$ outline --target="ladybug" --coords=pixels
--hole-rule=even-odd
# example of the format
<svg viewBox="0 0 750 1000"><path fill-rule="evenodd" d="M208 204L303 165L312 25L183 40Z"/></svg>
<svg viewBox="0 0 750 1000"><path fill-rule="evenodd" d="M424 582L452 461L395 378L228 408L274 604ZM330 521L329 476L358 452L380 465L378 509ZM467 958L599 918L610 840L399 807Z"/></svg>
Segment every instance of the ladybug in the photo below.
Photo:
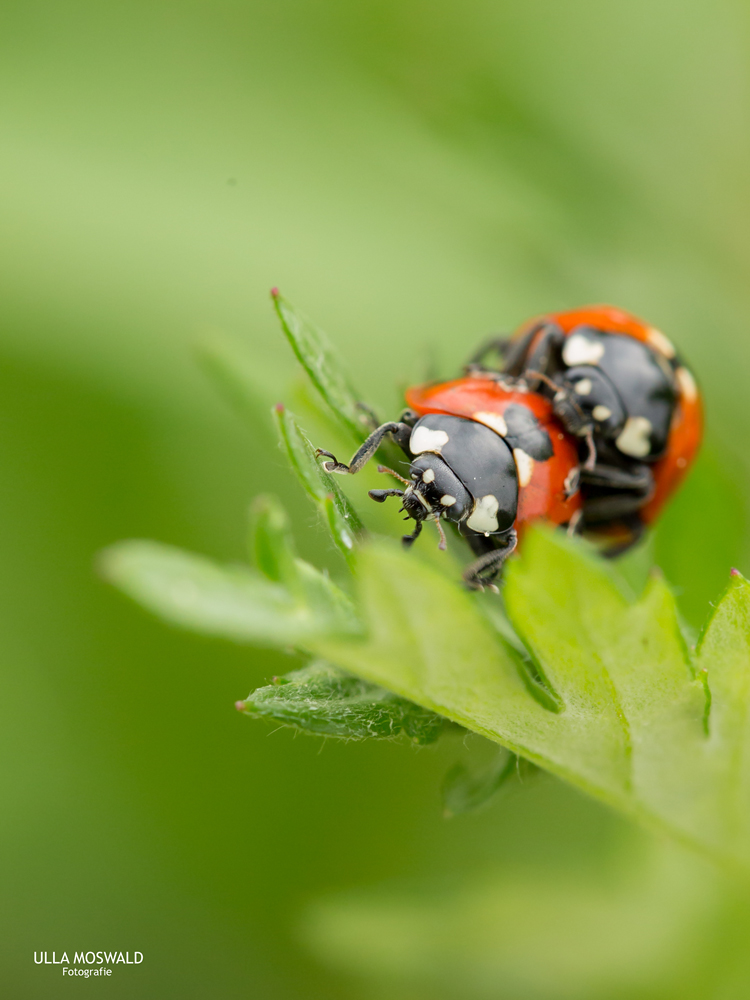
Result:
<svg viewBox="0 0 750 1000"><path fill-rule="evenodd" d="M467 371L490 374L483 361L491 349L500 351L504 362L496 377L521 379L529 388L545 394L566 430L580 440L582 456L583 530L602 538L611 555L619 553L635 543L680 484L696 454L702 438L702 402L695 379L665 334L629 313L611 306L590 306L566 312L548 314L523 325L509 341L490 341L474 358Z"/></svg>
<svg viewBox="0 0 750 1000"><path fill-rule="evenodd" d="M405 395L408 406L398 422L386 422L373 431L346 466L329 452L319 449L316 454L329 460L322 463L328 473L353 474L359 472L388 435L400 446L410 461L409 479L381 465L377 468L401 481L405 488L369 490L370 498L380 502L397 495L407 516L417 521L413 533L402 539L408 548L418 538L425 520L434 522L440 534L440 549L446 548L442 521L451 522L468 542L476 558L464 572L464 580L471 589L481 589L490 583L514 549L527 523L540 517L558 525L574 526L580 517L579 461L576 441L557 419L551 402L522 383L479 372L455 380L410 388Z"/></svg>

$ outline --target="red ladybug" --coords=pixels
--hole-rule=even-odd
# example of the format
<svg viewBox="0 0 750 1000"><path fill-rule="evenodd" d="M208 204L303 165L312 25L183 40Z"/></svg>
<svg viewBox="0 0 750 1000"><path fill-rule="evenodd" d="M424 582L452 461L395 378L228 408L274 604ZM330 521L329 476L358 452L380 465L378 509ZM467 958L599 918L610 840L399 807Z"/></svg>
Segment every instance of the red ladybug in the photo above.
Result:
<svg viewBox="0 0 750 1000"><path fill-rule="evenodd" d="M495 377L520 379L527 387L545 394L565 428L582 442L583 529L604 537L613 554L631 546L655 518L682 481L701 444L703 421L702 402L696 381L665 334L627 312L611 306L592 306L565 312L548 314L526 323L509 341L492 341L479 352L468 370L493 377L482 361L492 348L500 350L504 363Z"/></svg>
<svg viewBox="0 0 750 1000"><path fill-rule="evenodd" d="M477 558L464 572L464 581L474 589L490 583L517 545L518 536L531 521L542 517L556 525L574 525L580 517L582 502L579 490L579 462L576 439L566 432L554 413L552 403L523 384L480 372L457 380L411 388L405 396L410 408L404 411L399 422L383 423L367 439L346 466L329 452L318 450L318 454L330 459L323 464L327 471L350 475L359 471L389 434L410 458L409 479L379 465L379 471L388 472L405 484L405 489L372 490L369 495L380 503L390 496L400 496L405 514L416 521L415 531L403 539L408 546L418 537L424 521L434 521L441 535L440 548L446 547L441 520L451 521L468 541Z"/></svg>

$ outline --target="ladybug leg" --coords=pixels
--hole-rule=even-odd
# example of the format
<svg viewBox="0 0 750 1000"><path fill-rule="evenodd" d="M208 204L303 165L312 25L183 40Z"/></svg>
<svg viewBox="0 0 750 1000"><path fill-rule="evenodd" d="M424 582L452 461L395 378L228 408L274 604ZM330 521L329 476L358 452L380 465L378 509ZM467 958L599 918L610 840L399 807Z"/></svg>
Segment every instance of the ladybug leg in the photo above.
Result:
<svg viewBox="0 0 750 1000"><path fill-rule="evenodd" d="M622 518L635 513L642 507L649 497L631 493L613 493L585 500L583 507L583 517L585 526L593 526Z"/></svg>
<svg viewBox="0 0 750 1000"><path fill-rule="evenodd" d="M435 517L434 521L440 537L440 539L438 547L440 551L445 551L447 547L446 536L439 518Z"/></svg>
<svg viewBox="0 0 750 1000"><path fill-rule="evenodd" d="M583 516L585 525L591 526L632 516L650 499L654 490L654 481L651 469L643 463L629 470L607 465L596 465L592 471L582 470L581 479L584 490Z"/></svg>
<svg viewBox="0 0 750 1000"><path fill-rule="evenodd" d="M502 547L493 548L481 555L464 570L463 579L468 588L474 590L482 590L486 587L497 592L497 586L492 582L501 570L504 562L513 552L517 545L517 532L511 528L504 539L495 538L495 542L500 542ZM473 543L472 548L476 550L479 546Z"/></svg>
<svg viewBox="0 0 750 1000"><path fill-rule="evenodd" d="M580 485L581 470L579 466L572 469L564 481L564 495L566 500L570 499L579 491Z"/></svg>
<svg viewBox="0 0 750 1000"><path fill-rule="evenodd" d="M389 422L383 424L370 434L354 455L348 465L339 462L333 454L322 449L316 449L316 457L323 456L332 460L323 463L323 467L327 473L352 474L359 472L375 453L386 436L391 435L408 455L408 445L412 428L405 423Z"/></svg>
<svg viewBox="0 0 750 1000"><path fill-rule="evenodd" d="M420 415L414 410L407 408L402 411L399 419L401 423L406 425L410 428L413 428L420 418Z"/></svg>
<svg viewBox="0 0 750 1000"><path fill-rule="evenodd" d="M370 498L382 504L388 497L394 496L403 497L404 493L402 490L396 489L374 489L367 492Z"/></svg>
<svg viewBox="0 0 750 1000"><path fill-rule="evenodd" d="M583 436L588 448L588 455L585 462L582 467L582 473L590 473L594 471L596 467L597 455L596 447L593 436L593 430L590 425L585 428Z"/></svg>
<svg viewBox="0 0 750 1000"><path fill-rule="evenodd" d="M503 337L493 336L482 343L480 347L471 357L464 367L467 372L488 370L486 362L487 356L496 352L504 362L506 353L512 342L509 338Z"/></svg>
<svg viewBox="0 0 750 1000"><path fill-rule="evenodd" d="M510 359L506 363L505 371L511 374L510 365L514 360L516 368L521 361L522 365L518 373L524 375L529 383L529 388L535 390L539 387L535 379L542 380L539 373L546 375L553 366L553 361L557 361L565 339L564 331L554 323L545 322L538 325L530 331L529 342L541 332L537 344L529 355L521 354L518 360Z"/></svg>
<svg viewBox="0 0 750 1000"><path fill-rule="evenodd" d="M497 368L488 368L486 361L488 354L497 353L502 361L501 373L513 376L521 376L529 367L540 368L545 372L548 368L553 352L560 349L564 341L564 332L555 324L543 321L533 325L521 338L492 337L485 341L470 359L465 368L466 372L477 371L497 371ZM532 356L527 358L529 347L540 331L544 333Z"/></svg>
<svg viewBox="0 0 750 1000"><path fill-rule="evenodd" d="M553 391L552 403L553 411L568 432L585 440L588 450L588 456L582 468L590 472L596 464L597 453L593 435L594 426L577 401L576 395L570 383L558 376L557 382L541 371L531 367L525 371L525 378L531 388L537 388L533 380L543 383Z"/></svg>
<svg viewBox="0 0 750 1000"><path fill-rule="evenodd" d="M650 468L643 464L635 465L629 470L603 464L596 464L590 468L584 465L581 474L581 483L591 486L609 488L615 490L625 490L635 492L640 498L641 504L650 499L654 488L654 479Z"/></svg>
<svg viewBox="0 0 750 1000"><path fill-rule="evenodd" d="M530 329L519 338L492 337L485 341L470 359L465 367L466 372L478 371L497 370L488 368L486 361L488 354L497 353L502 361L501 373L513 376L520 376L526 366L526 355L530 345L536 336L547 324L542 322L533 325Z"/></svg>
<svg viewBox="0 0 750 1000"><path fill-rule="evenodd" d="M356 404L357 408L362 412L363 417L363 421L369 428L371 432L377 429L379 425L378 419L373 409L366 403L359 401Z"/></svg>
<svg viewBox="0 0 750 1000"><path fill-rule="evenodd" d="M422 520L417 520L415 526L413 533L402 537L402 542L405 548L410 548L414 542L419 536L422 530L423 522Z"/></svg>
<svg viewBox="0 0 750 1000"><path fill-rule="evenodd" d="M581 534L583 530L583 510L578 508L574 513L568 523L566 532L569 537L573 537Z"/></svg>
<svg viewBox="0 0 750 1000"><path fill-rule="evenodd" d="M508 344L504 359L503 373L513 376L517 376L521 375L526 365L525 360L530 344L541 328L541 324L535 324L531 329L520 338L511 340Z"/></svg>

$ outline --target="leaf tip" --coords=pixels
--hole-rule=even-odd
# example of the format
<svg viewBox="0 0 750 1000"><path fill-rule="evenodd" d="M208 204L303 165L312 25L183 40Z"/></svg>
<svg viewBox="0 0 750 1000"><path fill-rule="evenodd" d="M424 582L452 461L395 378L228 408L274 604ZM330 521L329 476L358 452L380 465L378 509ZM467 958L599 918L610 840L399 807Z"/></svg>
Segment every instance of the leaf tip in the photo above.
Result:
<svg viewBox="0 0 750 1000"><path fill-rule="evenodd" d="M274 405L274 411L279 415L283 414L285 410L285 405L281 402L279 402Z"/></svg>
<svg viewBox="0 0 750 1000"><path fill-rule="evenodd" d="M272 299L277 300L280 296L280 292L278 287L275 286L271 288L270 293Z"/></svg>
<svg viewBox="0 0 750 1000"><path fill-rule="evenodd" d="M246 702L241 700L235 701L235 707L238 712L245 712L247 707Z"/></svg>
<svg viewBox="0 0 750 1000"><path fill-rule="evenodd" d="M727 587L727 592L738 590L747 593L750 591L750 580L747 579L739 569L733 567L730 569L729 580Z"/></svg>
<svg viewBox="0 0 750 1000"><path fill-rule="evenodd" d="M96 553L93 560L94 571L99 578L107 583L117 585L119 580L122 566L122 557L128 543L120 542L111 545Z"/></svg>

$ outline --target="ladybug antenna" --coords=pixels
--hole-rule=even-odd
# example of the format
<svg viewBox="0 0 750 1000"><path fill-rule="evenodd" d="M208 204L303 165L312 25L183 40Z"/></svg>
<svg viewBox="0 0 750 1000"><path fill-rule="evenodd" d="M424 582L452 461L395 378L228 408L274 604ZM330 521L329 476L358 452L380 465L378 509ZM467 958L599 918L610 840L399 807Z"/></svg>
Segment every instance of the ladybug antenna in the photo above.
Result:
<svg viewBox="0 0 750 1000"><path fill-rule="evenodd" d="M558 392L565 387L556 382L544 373L531 369L529 369L523 374L528 378L541 381L554 391Z"/></svg>
<svg viewBox="0 0 750 1000"><path fill-rule="evenodd" d="M378 465L377 468L378 473L384 474L388 474L392 476L401 482L408 486L412 485L410 480L406 479L397 472L383 465Z"/></svg>

